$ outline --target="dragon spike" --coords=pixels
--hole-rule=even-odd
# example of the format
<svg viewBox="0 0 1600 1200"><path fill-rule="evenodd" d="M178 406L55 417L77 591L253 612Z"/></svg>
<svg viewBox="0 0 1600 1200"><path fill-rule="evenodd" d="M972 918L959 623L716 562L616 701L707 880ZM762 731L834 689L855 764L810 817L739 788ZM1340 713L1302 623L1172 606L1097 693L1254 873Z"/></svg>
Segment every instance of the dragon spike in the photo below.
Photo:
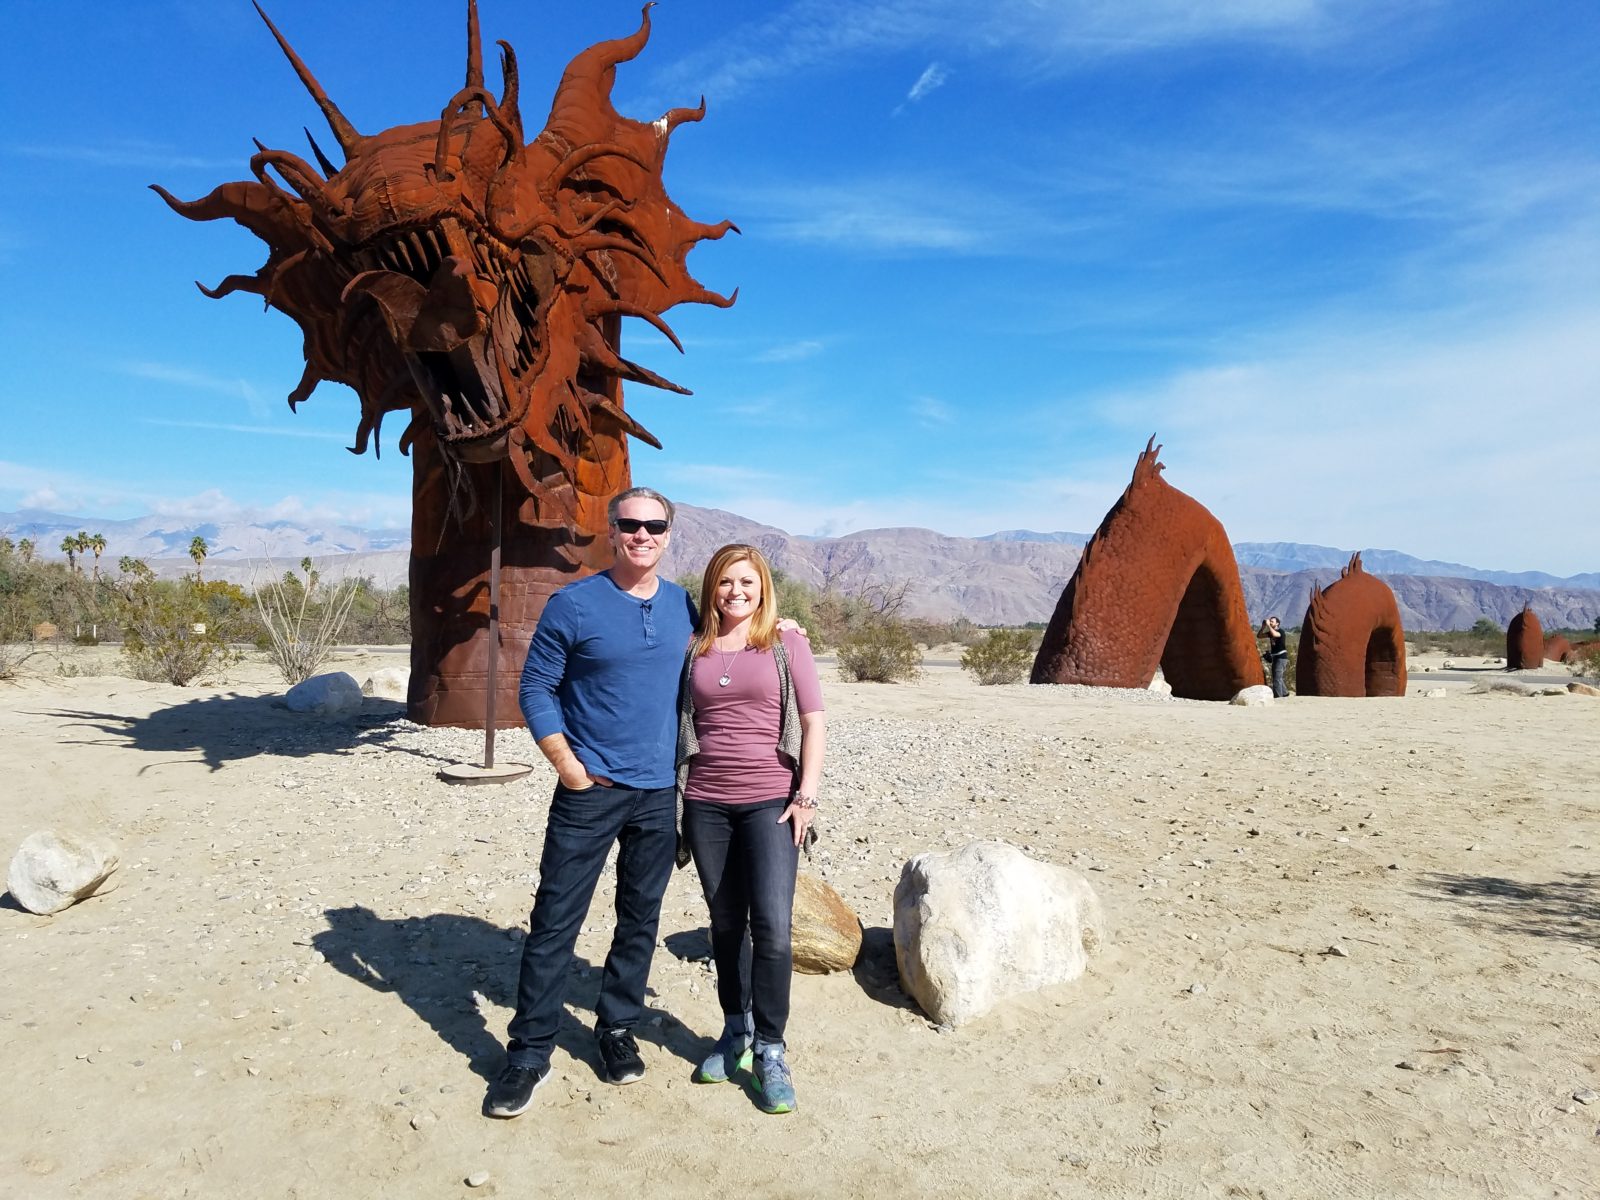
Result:
<svg viewBox="0 0 1600 1200"><path fill-rule="evenodd" d="M304 63L262 8L258 0L252 0L253 5L271 32L293 67L304 86L322 111L342 149L347 156L363 140L361 135L351 124L329 97Z"/></svg>
<svg viewBox="0 0 1600 1200"><path fill-rule="evenodd" d="M337 174L337 170L326 156L307 128L303 126L308 142L315 156L325 175L330 178Z"/></svg>
<svg viewBox="0 0 1600 1200"><path fill-rule="evenodd" d="M581 52L569 63L557 88L551 111L551 126L558 125L570 110L578 117L593 101L595 93L609 105L615 65L635 58L649 40L651 26L649 12L654 5L653 1L643 6L640 28L630 36L596 44Z"/></svg>
<svg viewBox="0 0 1600 1200"><path fill-rule="evenodd" d="M483 89L484 83L481 43L477 5L477 0L467 0L467 57L465 87L469 89Z"/></svg>
<svg viewBox="0 0 1600 1200"><path fill-rule="evenodd" d="M266 292L266 285L259 275L230 274L215 287L208 287L196 280L196 287L210 299L219 299L238 291L264 296Z"/></svg>
<svg viewBox="0 0 1600 1200"><path fill-rule="evenodd" d="M647 307L619 299L612 299L584 305L584 316L586 320L592 320L600 316L618 314L637 317L652 325L666 337L680 353L684 352L683 345L676 334L661 316Z"/></svg>
<svg viewBox="0 0 1600 1200"><path fill-rule="evenodd" d="M501 62L503 81L503 90L500 107L508 122L516 129L519 140L524 136L519 101L519 72L515 52L510 43L502 39L496 42L501 50Z"/></svg>
<svg viewBox="0 0 1600 1200"><path fill-rule="evenodd" d="M680 125L687 122L697 122L703 119L706 113L705 99L702 94L698 106L694 108L679 107L669 110L655 123L667 137Z"/></svg>
<svg viewBox="0 0 1600 1200"><path fill-rule="evenodd" d="M291 411L297 411L298 404L308 399L322 378L315 367L308 363L303 371L301 379L287 397L287 401Z"/></svg>

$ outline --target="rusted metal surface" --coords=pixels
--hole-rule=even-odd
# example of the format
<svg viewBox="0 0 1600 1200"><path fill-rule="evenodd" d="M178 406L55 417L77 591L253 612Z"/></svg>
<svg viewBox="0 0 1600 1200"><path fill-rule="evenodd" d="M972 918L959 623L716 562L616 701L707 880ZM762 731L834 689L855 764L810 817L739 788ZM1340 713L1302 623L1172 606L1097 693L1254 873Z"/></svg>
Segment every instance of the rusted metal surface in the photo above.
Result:
<svg viewBox="0 0 1600 1200"><path fill-rule="evenodd" d="M1243 688L1264 683L1263 672L1246 609L1236 561L1222 525L1200 503L1164 482L1153 436L1137 460L1131 483L1089 541L1047 627L1032 673L1031 682L1134 688L1148 687L1159 667L1177 697L1226 701Z"/></svg>
<svg viewBox="0 0 1600 1200"><path fill-rule="evenodd" d="M1506 638L1507 669L1532 669L1541 667L1545 658L1542 625L1530 605L1525 604L1524 609L1513 616L1508 624Z"/></svg>
<svg viewBox="0 0 1600 1200"><path fill-rule="evenodd" d="M666 195L661 172L673 129L704 117L704 102L646 123L619 116L610 102L615 68L643 50L651 30L647 5L636 33L583 50L565 69L544 129L525 141L515 53L500 41L503 87L498 98L485 88L476 4L468 0L466 83L435 119L364 135L353 127L275 26L262 14L304 86L323 112L344 162L338 167L312 139L313 165L292 152L263 148L249 161L253 179L226 183L190 203L154 188L175 211L193 220L232 219L269 245L268 261L252 275L230 275L206 295L253 294L296 321L304 335L305 371L288 399L292 409L326 379L349 385L361 399L353 453L377 450L386 413L406 414L398 449L413 457L411 716L423 723L480 726L484 719L490 648L488 579L496 462L514 479L499 512L504 532L499 721L519 721L514 689L528 639L547 596L567 582L607 565L605 502L630 484L627 435L660 445L622 409L624 379L687 394L687 390L622 357L617 348L621 316L638 316L679 344L661 314L678 303L733 304L695 281L685 263L692 247L736 227L690 220Z"/></svg>
<svg viewBox="0 0 1600 1200"><path fill-rule="evenodd" d="M1324 589L1313 585L1308 608L1302 624L1296 664L1296 690L1299 695L1352 697L1404 696L1407 682L1405 639L1398 604L1390 587L1364 570L1359 553L1355 553L1337 580Z"/></svg>

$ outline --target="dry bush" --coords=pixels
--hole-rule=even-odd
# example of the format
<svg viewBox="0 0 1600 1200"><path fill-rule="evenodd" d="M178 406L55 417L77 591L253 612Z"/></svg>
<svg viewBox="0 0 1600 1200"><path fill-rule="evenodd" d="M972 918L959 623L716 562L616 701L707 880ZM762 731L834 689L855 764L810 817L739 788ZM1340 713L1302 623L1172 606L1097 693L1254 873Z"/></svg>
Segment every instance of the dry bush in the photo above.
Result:
<svg viewBox="0 0 1600 1200"><path fill-rule="evenodd" d="M1037 643L1034 635L1028 630L993 629L965 651L960 661L961 668L974 675L980 685L997 685L1018 682L1029 674L1037 651Z"/></svg>
<svg viewBox="0 0 1600 1200"><path fill-rule="evenodd" d="M304 582L288 571L280 579L255 588L254 599L267 640L266 653L289 685L294 686L318 673L334 649L360 589L358 580L343 580L329 588L322 588L320 577L308 558L301 560Z"/></svg>
<svg viewBox="0 0 1600 1200"><path fill-rule="evenodd" d="M903 622L880 616L862 623L838 643L837 656L840 673L846 680L860 682L886 682L913 681L919 677L923 654Z"/></svg>

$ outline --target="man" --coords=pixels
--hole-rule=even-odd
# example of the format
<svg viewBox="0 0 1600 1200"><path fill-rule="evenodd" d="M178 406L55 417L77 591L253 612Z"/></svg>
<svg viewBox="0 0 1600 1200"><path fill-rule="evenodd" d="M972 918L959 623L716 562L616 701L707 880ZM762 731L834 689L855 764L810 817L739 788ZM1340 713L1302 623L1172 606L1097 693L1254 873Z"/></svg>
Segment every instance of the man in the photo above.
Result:
<svg viewBox="0 0 1600 1200"><path fill-rule="evenodd" d="M531 642L520 686L521 707L533 737L559 776L550 805L536 897L522 954L516 1013L510 1024L507 1064L488 1089L485 1108L490 1116L513 1118L531 1106L534 1091L550 1077L550 1056L563 1012L564 989L579 930L613 842L619 845L616 896L617 921L596 1006L596 1036L607 1082L627 1085L645 1074L632 1031L639 1020L659 922L661 901L674 867L676 848L675 764L678 680L694 622L693 603L682 588L656 574L668 542L675 509L663 495L636 487L614 497L608 507L611 568L566 586L549 598Z"/></svg>
<svg viewBox="0 0 1600 1200"><path fill-rule="evenodd" d="M1288 691L1286 679L1288 656L1286 635L1282 629L1279 617L1271 615L1264 620L1257 637L1265 637L1268 641L1267 657L1271 674L1271 686L1274 697L1281 698L1287 697Z"/></svg>

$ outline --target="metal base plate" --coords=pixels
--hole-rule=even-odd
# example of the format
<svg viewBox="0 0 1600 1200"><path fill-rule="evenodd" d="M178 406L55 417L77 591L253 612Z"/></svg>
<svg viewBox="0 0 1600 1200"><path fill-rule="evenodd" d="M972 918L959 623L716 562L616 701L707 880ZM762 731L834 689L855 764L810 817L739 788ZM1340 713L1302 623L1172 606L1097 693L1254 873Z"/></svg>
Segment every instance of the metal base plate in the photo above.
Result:
<svg viewBox="0 0 1600 1200"><path fill-rule="evenodd" d="M492 767L464 763L447 765L438 772L438 778L447 783L476 785L481 784L502 784L526 777L532 770L531 765L519 763L499 763Z"/></svg>

